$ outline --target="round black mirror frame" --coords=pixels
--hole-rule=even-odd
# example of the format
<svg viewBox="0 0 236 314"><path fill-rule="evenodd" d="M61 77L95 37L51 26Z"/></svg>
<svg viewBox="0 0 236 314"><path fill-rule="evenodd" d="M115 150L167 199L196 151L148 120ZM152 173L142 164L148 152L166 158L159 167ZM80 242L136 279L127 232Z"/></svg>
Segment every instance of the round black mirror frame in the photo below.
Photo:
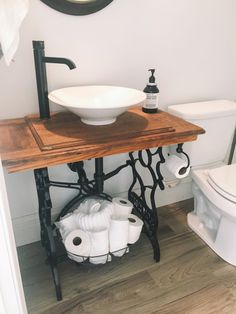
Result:
<svg viewBox="0 0 236 314"><path fill-rule="evenodd" d="M40 0L44 3L54 9L63 13L73 15L86 15L94 13L102 9L112 2L114 0L99 0L93 1L90 3L74 3L64 0Z"/></svg>

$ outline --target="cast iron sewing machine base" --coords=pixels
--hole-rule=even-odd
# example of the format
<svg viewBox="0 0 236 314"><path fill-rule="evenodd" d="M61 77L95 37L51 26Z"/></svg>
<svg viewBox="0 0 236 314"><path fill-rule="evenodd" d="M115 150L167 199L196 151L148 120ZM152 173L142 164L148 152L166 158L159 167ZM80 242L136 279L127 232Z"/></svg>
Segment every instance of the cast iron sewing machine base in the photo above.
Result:
<svg viewBox="0 0 236 314"><path fill-rule="evenodd" d="M144 229L150 241L153 248L154 259L157 263L160 259L160 250L157 233L158 227L158 217L156 207L155 194L158 187L162 190L164 189L163 178L160 171L160 167L165 161L162 151L162 147L160 147L153 152L149 149L143 151L133 152L129 153L129 158L126 163L108 174L104 174L103 169L103 158L99 158L95 159L95 170L94 179L89 180L84 169L84 165L83 161L68 164L70 170L77 173L78 179L76 183L65 182L50 181L47 168L43 168L34 170L35 179L37 190L39 209L39 216L41 232L41 242L46 251L47 260L51 268L55 287L57 300L62 300L62 294L60 284L59 274L57 266L60 260L57 255L57 251L54 236L54 226L51 219L51 212L52 204L50 194L50 187L66 188L78 190L77 195L65 205L56 219L56 222L74 208L73 207L81 202L88 196L96 196L110 201L112 197L104 192L104 182L118 173L123 169L129 166L132 168L133 180L128 192L128 197L134 206L134 213L140 217L144 223ZM141 166L151 175L152 183L146 186L142 177L139 172ZM179 144L177 150L185 154L182 149L183 144Z"/></svg>

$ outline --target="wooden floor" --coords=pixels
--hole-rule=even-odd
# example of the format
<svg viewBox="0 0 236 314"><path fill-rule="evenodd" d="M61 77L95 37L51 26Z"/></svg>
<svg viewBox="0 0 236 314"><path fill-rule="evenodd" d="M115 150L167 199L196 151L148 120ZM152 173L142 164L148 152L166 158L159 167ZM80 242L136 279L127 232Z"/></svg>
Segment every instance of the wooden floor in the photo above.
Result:
<svg viewBox="0 0 236 314"><path fill-rule="evenodd" d="M189 229L186 224L186 213L192 210L193 204L191 199L165 207L159 208L160 222L159 233L161 249L161 263L154 263L151 246L144 233L136 244L131 247L130 253L121 258L117 258L108 264L95 266L78 266L72 262L68 261L59 265L64 299L60 302L56 302L50 270L46 264L44 252L39 243L35 243L19 248L19 256L26 299L29 313L60 314L94 313L103 314L117 313L128 314L143 314L156 313L163 314L167 313L172 314L213 314L236 313L236 268L228 264L221 259L210 249L193 233Z"/></svg>

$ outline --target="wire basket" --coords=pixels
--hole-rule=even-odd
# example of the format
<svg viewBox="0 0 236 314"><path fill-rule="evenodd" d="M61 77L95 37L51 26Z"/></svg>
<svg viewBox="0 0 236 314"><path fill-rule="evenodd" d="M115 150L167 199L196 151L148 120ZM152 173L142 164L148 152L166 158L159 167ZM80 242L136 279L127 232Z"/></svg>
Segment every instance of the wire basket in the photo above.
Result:
<svg viewBox="0 0 236 314"><path fill-rule="evenodd" d="M64 245L63 239L61 235L60 230L57 228L55 228L57 237L61 244L62 244L68 258L72 260L77 263L86 263L84 262L91 264L104 264L111 261L113 257L121 257L126 254L129 253L129 245L128 245L125 247L118 250L113 251L106 254L93 256L84 256L75 254L68 251L66 249Z"/></svg>

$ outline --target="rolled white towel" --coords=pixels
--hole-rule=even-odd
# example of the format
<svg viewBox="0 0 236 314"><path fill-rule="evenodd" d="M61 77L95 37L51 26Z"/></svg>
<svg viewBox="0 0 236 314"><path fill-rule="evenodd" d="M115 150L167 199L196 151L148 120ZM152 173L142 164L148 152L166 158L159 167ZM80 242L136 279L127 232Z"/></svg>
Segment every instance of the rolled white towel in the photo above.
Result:
<svg viewBox="0 0 236 314"><path fill-rule="evenodd" d="M23 20L28 12L29 2L28 0L1 0L0 3L0 40L2 52L6 62L8 66L12 60L17 49L19 44L19 29Z"/></svg>
<svg viewBox="0 0 236 314"><path fill-rule="evenodd" d="M68 213L68 214L62 217L59 222L55 222L56 227L59 229L63 240L64 241L66 237L69 233L77 228L76 221L75 222L75 217L74 213Z"/></svg>
<svg viewBox="0 0 236 314"><path fill-rule="evenodd" d="M98 199L94 199L88 198L81 203L80 204L76 210L74 210L74 213L78 213L80 212L86 214L94 213L99 211L101 204L102 200Z"/></svg>
<svg viewBox="0 0 236 314"><path fill-rule="evenodd" d="M75 219L77 228L78 228L84 231L91 232L95 232L104 229L108 229L110 225L110 222L113 211L113 204L110 202L106 201L102 201L99 207L99 209L97 212L98 205L94 204L92 207L91 213L90 214L88 210L84 210L85 207L81 209L84 211L79 211L79 207L75 212Z"/></svg>

